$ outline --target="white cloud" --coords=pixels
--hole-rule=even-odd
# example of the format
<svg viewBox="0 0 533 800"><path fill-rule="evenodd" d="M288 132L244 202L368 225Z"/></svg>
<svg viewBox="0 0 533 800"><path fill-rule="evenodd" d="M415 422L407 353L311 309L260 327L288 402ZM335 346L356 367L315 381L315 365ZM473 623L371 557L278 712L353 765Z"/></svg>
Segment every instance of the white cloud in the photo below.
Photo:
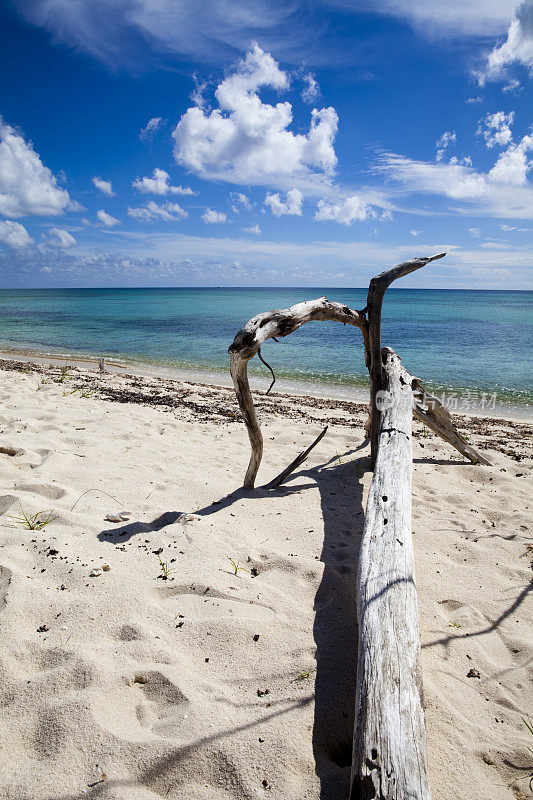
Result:
<svg viewBox="0 0 533 800"><path fill-rule="evenodd" d="M242 206L246 210L252 210L252 206L247 195L243 193L237 192L231 192L230 197L234 202L238 206ZM239 212L239 208L234 207L234 211L237 213Z"/></svg>
<svg viewBox="0 0 533 800"><path fill-rule="evenodd" d="M423 233L421 230L412 229L408 232L414 237L417 237Z"/></svg>
<svg viewBox="0 0 533 800"><path fill-rule="evenodd" d="M514 121L514 111L507 113L500 111L492 114L487 114L484 120L485 127L484 131L479 125L478 134L482 133L486 143L487 147L491 148L495 146L506 146L512 139L512 133L510 127Z"/></svg>
<svg viewBox="0 0 533 800"><path fill-rule="evenodd" d="M454 208L460 213L473 212L497 217L510 218L517 217L527 219L533 218L533 189L525 182L525 174L531 165L525 158L526 151L531 148L531 137L526 136L519 145L511 145L500 157L492 169L487 173L482 173L464 164L439 162L435 163L419 161L391 153L385 153L378 160L375 170L392 178L400 184L404 193L422 193L440 196L461 202L464 205Z"/></svg>
<svg viewBox="0 0 533 800"><path fill-rule="evenodd" d="M302 210L303 196L301 191L297 189L291 189L287 191L285 201L281 200L279 193L267 193L265 198L264 205L269 207L273 215L279 217L285 215L302 215Z"/></svg>
<svg viewBox="0 0 533 800"><path fill-rule="evenodd" d="M479 228L475 227L470 227L469 226L468 231L472 236L477 238L481 235L481 231Z"/></svg>
<svg viewBox="0 0 533 800"><path fill-rule="evenodd" d="M466 99L465 103L468 104L477 104L482 102L482 98L479 96L474 96L476 97L471 97Z"/></svg>
<svg viewBox="0 0 533 800"><path fill-rule="evenodd" d="M384 0L379 5L379 13L393 15L410 22L424 37L461 36L497 36L507 29L517 3L517 0L457 0L448 0L441 2L422 0ZM357 7L362 10L376 11L376 4L370 0L364 2L357 2ZM344 0L342 5L347 8L353 8L352 0Z"/></svg>
<svg viewBox="0 0 533 800"><path fill-rule="evenodd" d="M0 214L5 216L22 217L27 215L54 216L62 214L71 202L69 193L58 186L57 179L43 163L30 142L26 142L16 130L0 119Z"/></svg>
<svg viewBox="0 0 533 800"><path fill-rule="evenodd" d="M310 73L308 73L303 76L304 87L301 93L301 97L305 102L310 104L314 102L321 96L320 87L314 75Z"/></svg>
<svg viewBox="0 0 533 800"><path fill-rule="evenodd" d="M330 203L323 199L318 201L315 219L319 221L333 221L350 226L354 221L363 221L369 218L376 218L376 213L373 208L358 195L353 195L346 198L338 203Z"/></svg>
<svg viewBox="0 0 533 800"><path fill-rule="evenodd" d="M445 131L440 138L436 141L437 152L436 157L437 161L442 161L445 155L445 152L448 147L456 144L456 135L455 131Z"/></svg>
<svg viewBox="0 0 533 800"><path fill-rule="evenodd" d="M120 224L120 220L107 213L105 210L98 210L96 215L100 223L106 227L113 227Z"/></svg>
<svg viewBox="0 0 533 800"><path fill-rule="evenodd" d="M151 141L154 137L158 130L166 124L166 120L163 120L162 117L154 117L149 120L147 124L139 133L139 138L142 141Z"/></svg>
<svg viewBox="0 0 533 800"><path fill-rule="evenodd" d="M206 224L210 224L223 223L227 221L227 217L225 213L211 209L207 209L202 215L202 219Z"/></svg>
<svg viewBox="0 0 533 800"><path fill-rule="evenodd" d="M76 246L76 240L68 231L55 227L51 227L49 233L50 234L48 244L49 244L55 247L68 248Z"/></svg>
<svg viewBox="0 0 533 800"><path fill-rule="evenodd" d="M256 224L248 227L245 227L242 229L244 232L256 235L260 235L262 231L261 231L260 225Z"/></svg>
<svg viewBox="0 0 533 800"><path fill-rule="evenodd" d="M96 188L100 190L104 194L108 196L115 196L112 187L112 182L104 180L101 178L96 176L92 178L92 182Z"/></svg>
<svg viewBox="0 0 533 800"><path fill-rule="evenodd" d="M493 49L489 56L487 66L487 78L505 77L505 68L514 63L520 64L529 69L530 73L533 77L533 0L525 0L517 8L508 30L506 41Z"/></svg>
<svg viewBox="0 0 533 800"><path fill-rule="evenodd" d="M136 178L131 184L134 188L143 193L149 193L159 195L175 194L184 195L194 195L195 193L190 187L174 186L169 184L170 177L167 172L159 168L155 168L151 177Z"/></svg>
<svg viewBox="0 0 533 800"><path fill-rule="evenodd" d="M188 212L182 208L179 204L169 202L159 205L153 201L149 201L145 207L135 208L128 208L128 215L142 222L149 222L158 220L167 221L180 220L188 217Z"/></svg>
<svg viewBox="0 0 533 800"><path fill-rule="evenodd" d="M1 242L15 249L27 247L33 242L26 229L23 225L14 221L7 220L3 221L0 221L0 242Z"/></svg>
<svg viewBox="0 0 533 800"><path fill-rule="evenodd" d="M527 135L517 144L511 143L507 149L501 153L497 161L488 174L488 177L495 182L517 186L525 186L527 183L527 174L533 165L533 161L529 160L527 156L528 152L533 149L533 136Z"/></svg>
<svg viewBox="0 0 533 800"><path fill-rule="evenodd" d="M197 106L190 108L181 118L173 133L175 141L174 154L178 163L204 178L217 179L241 184L274 185L284 188L289 184L322 182L333 174L337 161L333 145L337 129L338 118L334 108L313 109L310 128L307 134L294 133L288 129L292 121L292 106L288 101L273 105L263 103L258 94L259 88L268 87L280 91L289 89L289 78L270 55L255 44L231 74L220 83L215 92L218 107L208 112Z"/></svg>

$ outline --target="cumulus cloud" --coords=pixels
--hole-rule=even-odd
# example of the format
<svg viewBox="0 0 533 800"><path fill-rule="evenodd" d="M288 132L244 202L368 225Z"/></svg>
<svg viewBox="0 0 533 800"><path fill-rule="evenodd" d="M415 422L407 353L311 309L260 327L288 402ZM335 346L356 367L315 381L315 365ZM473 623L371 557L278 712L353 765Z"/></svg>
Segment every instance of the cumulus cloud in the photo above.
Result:
<svg viewBox="0 0 533 800"><path fill-rule="evenodd" d="M58 186L57 178L43 163L30 142L26 142L22 136L11 126L7 124L0 117L0 212L3 216L22 217L27 215L54 216L60 215L71 203L69 193Z"/></svg>
<svg viewBox="0 0 533 800"><path fill-rule="evenodd" d="M96 176L92 178L92 182L96 188L100 190L104 194L108 196L115 196L112 187L112 182L104 180L101 178Z"/></svg>
<svg viewBox="0 0 533 800"><path fill-rule="evenodd" d="M518 144L511 143L507 149L501 153L497 161L488 174L489 179L498 183L507 184L517 186L525 186L527 183L527 173L531 170L533 163L528 157L528 152L533 149L533 136L526 134Z"/></svg>
<svg viewBox="0 0 533 800"><path fill-rule="evenodd" d="M525 0L517 8L508 30L506 40L500 45L494 47L489 56L487 66L487 78L505 77L506 66L517 63L526 67L533 77L533 0Z"/></svg>
<svg viewBox="0 0 533 800"><path fill-rule="evenodd" d="M153 172L152 177L137 178L132 182L132 186L139 191L143 193L149 193L159 195L175 194L184 195L194 195L195 193L190 187L175 186L169 185L170 177L168 173L162 169L156 168Z"/></svg>
<svg viewBox="0 0 533 800"><path fill-rule="evenodd" d="M26 229L23 225L17 222L9 220L0 221L0 242L6 244L10 247L16 249L27 247L33 242Z"/></svg>
<svg viewBox="0 0 533 800"><path fill-rule="evenodd" d="M172 221L184 219L188 216L188 212L178 204L169 202L162 204L158 204L153 201L149 201L145 207L133 208L128 208L128 215L135 219L143 222L162 221Z"/></svg>
<svg viewBox="0 0 533 800"><path fill-rule="evenodd" d="M256 235L260 235L262 231L261 231L260 225L256 224L248 227L245 227L242 229L244 232Z"/></svg>
<svg viewBox="0 0 533 800"><path fill-rule="evenodd" d="M207 224L211 224L222 223L226 222L227 218L226 213L211 209L207 209L202 215L202 220Z"/></svg>
<svg viewBox="0 0 533 800"><path fill-rule="evenodd" d="M166 120L161 117L155 117L150 119L145 127L140 130L139 134L139 138L142 141L152 141L154 137L158 130L166 124Z"/></svg>
<svg viewBox="0 0 533 800"><path fill-rule="evenodd" d="M269 207L273 215L279 217L285 215L302 215L303 194L297 189L292 189L287 191L285 201L282 200L279 193L267 193L264 202L265 206Z"/></svg>
<svg viewBox="0 0 533 800"><path fill-rule="evenodd" d="M175 142L174 155L179 164L205 178L254 185L275 185L285 188L288 183L312 183L315 178L323 179L333 175L337 162L333 144L337 129L338 115L332 107L312 110L310 129L306 135L288 130L293 118L291 104L286 101L271 105L262 101L258 93L262 86L285 92L289 87L289 78L270 55L255 44L231 74L220 83L214 93L219 106L209 112L197 106L190 108L181 118L173 133Z"/></svg>
<svg viewBox="0 0 533 800"><path fill-rule="evenodd" d="M47 243L55 247L68 248L76 246L76 240L68 231L55 227L51 227L49 233L49 239Z"/></svg>
<svg viewBox="0 0 533 800"><path fill-rule="evenodd" d="M491 148L495 146L506 146L512 139L512 133L510 127L514 121L514 111L507 113L500 111L492 114L487 114L484 120L485 129L480 125L478 129L478 134L482 133L486 143L487 147Z"/></svg>
<svg viewBox="0 0 533 800"><path fill-rule="evenodd" d="M319 221L334 221L342 224L349 225L356 221L363 221L367 219L376 217L376 212L364 199L357 195L352 195L337 203L331 203L323 199L319 200L314 218Z"/></svg>
<svg viewBox="0 0 533 800"><path fill-rule="evenodd" d="M455 131L445 131L440 138L436 141L437 152L436 157L437 161L443 160L447 148L452 145L456 145L456 135Z"/></svg>
<svg viewBox="0 0 533 800"><path fill-rule="evenodd" d="M96 215L100 223L106 227L113 227L120 224L120 220L119 220L108 213L104 210L98 210Z"/></svg>
<svg viewBox="0 0 533 800"><path fill-rule="evenodd" d="M251 210L252 206L247 195L243 193L237 192L231 192L230 197L234 203L233 209L237 214L239 211L239 205L246 210Z"/></svg>

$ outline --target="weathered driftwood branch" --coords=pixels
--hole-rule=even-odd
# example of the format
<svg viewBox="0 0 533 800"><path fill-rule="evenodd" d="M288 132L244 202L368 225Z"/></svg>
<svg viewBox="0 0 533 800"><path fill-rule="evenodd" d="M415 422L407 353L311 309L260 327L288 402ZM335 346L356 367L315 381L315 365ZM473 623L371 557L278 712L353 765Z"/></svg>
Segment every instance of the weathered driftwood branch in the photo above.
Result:
<svg viewBox="0 0 533 800"><path fill-rule="evenodd" d="M396 266L379 274L371 279L368 290L366 311L368 320L368 345L365 349L366 362L370 376L370 414L371 468L374 468L377 455L381 413L376 406L376 397L378 392L383 390L381 355L381 315L383 299L387 289L395 280L421 268L433 261L443 257L447 254L443 252L429 257L418 258L403 262Z"/></svg>
<svg viewBox="0 0 533 800"><path fill-rule="evenodd" d="M261 345L268 339L287 336L307 322L327 320L337 321L359 328L362 332L365 351L365 360L370 376L370 419L367 432L371 441L371 459L373 468L377 454L381 412L376 401L383 388L381 354L381 311L384 294L393 281L443 257L445 252L429 257L419 258L404 262L372 278L369 288L366 309L357 312L343 304L322 298L297 304L288 309L281 309L260 314L250 320L237 334L229 350L231 357L231 373L238 401L247 429L252 451L244 482L244 488L253 489L263 453L263 441L248 381L247 362L260 352ZM413 411L415 416L474 463L489 464L488 460L479 454L456 429L450 414L437 399L427 393L419 380L413 378ZM303 461L303 454L294 460L284 475L283 480ZM268 486L280 485L273 480ZM318 443L320 437L311 447Z"/></svg>
<svg viewBox="0 0 533 800"><path fill-rule="evenodd" d="M361 329L366 350L368 349L367 334L367 320L361 312L353 310L341 303L330 301L325 297L299 303L287 309L280 309L260 314L251 319L237 334L229 350L231 358L231 373L239 405L248 431L252 452L243 487L253 489L263 450L263 441L250 390L247 373L247 364L258 352L263 343L270 337L285 337L308 322L319 321L338 321Z"/></svg>
<svg viewBox="0 0 533 800"><path fill-rule="evenodd" d="M290 474L302 464L315 446L321 441L328 429L327 424L325 427L308 448L301 453L277 476L268 483L266 487L268 489L276 488L282 484Z"/></svg>
<svg viewBox="0 0 533 800"><path fill-rule="evenodd" d="M426 759L418 619L411 527L412 429L412 378L403 368L397 353L384 347L381 384L389 399L381 413L378 454L369 493L358 567L358 601L359 635L356 708L350 800L429 800L430 796Z"/></svg>
<svg viewBox="0 0 533 800"><path fill-rule="evenodd" d="M457 450L474 464L491 465L490 461L471 446L464 437L457 429L449 412L436 397L428 393L419 379L412 378L414 404L413 409L414 416Z"/></svg>

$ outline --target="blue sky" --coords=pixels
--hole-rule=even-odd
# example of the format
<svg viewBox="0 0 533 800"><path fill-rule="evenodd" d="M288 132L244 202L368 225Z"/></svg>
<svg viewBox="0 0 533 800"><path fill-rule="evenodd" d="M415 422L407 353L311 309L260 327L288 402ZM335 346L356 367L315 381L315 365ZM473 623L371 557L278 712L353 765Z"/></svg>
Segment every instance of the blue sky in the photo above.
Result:
<svg viewBox="0 0 533 800"><path fill-rule="evenodd" d="M256 0L66 0L12 0L0 10L1 49L4 78L0 102L0 287L54 286L365 286L371 275L405 258L447 250L448 257L405 279L403 286L532 289L533 151L531 80L533 73L533 1L381 0L340 0L269 2Z"/></svg>

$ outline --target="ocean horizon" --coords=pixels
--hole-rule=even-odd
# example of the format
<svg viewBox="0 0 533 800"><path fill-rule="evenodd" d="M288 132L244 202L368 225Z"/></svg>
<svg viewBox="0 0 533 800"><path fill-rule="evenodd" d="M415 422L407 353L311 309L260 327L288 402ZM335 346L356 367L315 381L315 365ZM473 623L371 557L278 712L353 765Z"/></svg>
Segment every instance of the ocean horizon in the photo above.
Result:
<svg viewBox="0 0 533 800"><path fill-rule="evenodd" d="M75 359L106 357L126 366L148 367L156 371L184 371L209 378L229 375L228 348L238 330L255 314L325 295L358 310L366 305L367 288L353 289L331 287L145 288L0 289L0 349L5 352ZM531 347L533 326L533 292L514 290L413 289L389 288L383 304L382 341L397 350L408 370L422 379L430 390L444 395L451 410L487 412L497 404L522 413L530 411L533 400L533 360ZM349 398L365 390L368 380L360 331L337 323L308 324L277 343L269 339L261 351L276 373L279 389L300 390ZM271 374L257 358L249 366L251 375L267 387Z"/></svg>

